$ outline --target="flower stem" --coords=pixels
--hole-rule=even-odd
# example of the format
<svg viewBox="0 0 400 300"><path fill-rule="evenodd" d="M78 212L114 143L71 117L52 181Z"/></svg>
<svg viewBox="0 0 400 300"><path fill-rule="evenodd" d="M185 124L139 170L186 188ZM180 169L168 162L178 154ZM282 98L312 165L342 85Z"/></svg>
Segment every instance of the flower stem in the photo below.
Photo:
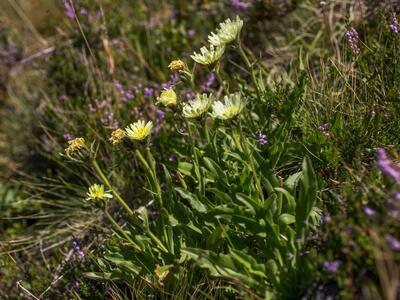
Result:
<svg viewBox="0 0 400 300"><path fill-rule="evenodd" d="M257 95L259 101L261 101L261 92L257 81L256 74L254 68L254 64L251 63L246 54L243 48L240 40L238 40L237 45L238 43L238 48L239 52L247 67L251 74L252 81L255 87Z"/></svg>
<svg viewBox="0 0 400 300"><path fill-rule="evenodd" d="M152 240L165 252L169 252L166 248L158 238L151 232L149 228L143 226L142 222L130 208L115 189L114 189L109 181L102 171L97 162L95 159L92 159L92 164L94 168L106 186L111 190L114 195L122 205L128 212L133 219L137 226L138 226L147 233Z"/></svg>
<svg viewBox="0 0 400 300"><path fill-rule="evenodd" d="M136 244L126 232L122 228L115 220L110 214L106 208L104 211L107 217L111 222L119 231L134 247L136 250L140 251L142 250L139 245Z"/></svg>

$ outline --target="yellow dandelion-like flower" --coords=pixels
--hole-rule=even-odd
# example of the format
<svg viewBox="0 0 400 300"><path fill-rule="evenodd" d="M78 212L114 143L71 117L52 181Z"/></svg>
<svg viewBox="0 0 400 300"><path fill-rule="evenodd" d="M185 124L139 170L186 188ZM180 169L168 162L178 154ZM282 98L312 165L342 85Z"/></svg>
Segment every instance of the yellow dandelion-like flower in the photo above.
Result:
<svg viewBox="0 0 400 300"><path fill-rule="evenodd" d="M216 47L212 45L211 44L209 49L206 47L202 47L200 50L201 53L199 54L195 52L191 56L192 59L196 62L203 65L210 65L214 63L219 60L222 55L223 55L225 47L224 46L220 46Z"/></svg>
<svg viewBox="0 0 400 300"><path fill-rule="evenodd" d="M93 184L93 185L89 187L89 191L87 192L87 196L86 200L101 200L113 198L113 197L110 192L111 191L105 191L104 186L101 184Z"/></svg>
<svg viewBox="0 0 400 300"><path fill-rule="evenodd" d="M140 120L136 122L129 125L125 130L128 137L134 140L142 140L149 136L153 127L153 123L149 120L146 124L145 121Z"/></svg>
<svg viewBox="0 0 400 300"><path fill-rule="evenodd" d="M182 111L183 115L187 118L197 118L201 116L205 113L207 112L210 107L213 100L212 95L202 94L203 95L197 94L195 99L184 104L183 107Z"/></svg>
<svg viewBox="0 0 400 300"><path fill-rule="evenodd" d="M214 102L212 106L213 110L212 114L214 118L218 118L223 120L227 120L232 118L240 114L240 113L243 109L246 103L247 102L243 99L242 99L239 93L235 93L224 97L224 102L220 101L218 101Z"/></svg>
<svg viewBox="0 0 400 300"><path fill-rule="evenodd" d="M158 102L162 103L165 106L175 106L177 103L177 96L175 92L172 88L168 88L170 89L163 90L158 98L157 97Z"/></svg>
<svg viewBox="0 0 400 300"><path fill-rule="evenodd" d="M118 128L111 133L111 137L109 139L110 142L114 145L121 143L126 134L127 133L123 130L119 128Z"/></svg>
<svg viewBox="0 0 400 300"><path fill-rule="evenodd" d="M69 141L68 142L68 146L65 150L67 154L70 154L79 150L83 147L85 146L85 142L84 138L80 137L81 138L76 138Z"/></svg>
<svg viewBox="0 0 400 300"><path fill-rule="evenodd" d="M221 46L223 46L232 42L236 40L239 35L241 30L243 26L243 20L242 20L237 16L236 15L236 20L232 21L228 18L225 22L221 23L220 24L220 28L216 30L218 31L215 33L212 32L208 37L208 40L210 44L216 46L216 47Z"/></svg>
<svg viewBox="0 0 400 300"><path fill-rule="evenodd" d="M185 67L185 63L181 60L173 60L168 66L169 70L174 72L177 71L183 70Z"/></svg>

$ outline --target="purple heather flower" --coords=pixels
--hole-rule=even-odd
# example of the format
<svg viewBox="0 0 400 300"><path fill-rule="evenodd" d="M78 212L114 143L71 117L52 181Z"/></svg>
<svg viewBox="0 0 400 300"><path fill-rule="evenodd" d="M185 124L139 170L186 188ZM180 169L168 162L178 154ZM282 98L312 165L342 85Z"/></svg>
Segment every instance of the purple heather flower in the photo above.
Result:
<svg viewBox="0 0 400 300"><path fill-rule="evenodd" d="M186 99L188 100L192 100L196 97L196 93L192 92L189 92L185 94Z"/></svg>
<svg viewBox="0 0 400 300"><path fill-rule="evenodd" d="M260 145L264 145L268 143L267 138L268 137L264 134L263 134L261 130L258 130L256 134L257 134L257 138L258 142Z"/></svg>
<svg viewBox="0 0 400 300"><path fill-rule="evenodd" d="M326 216L325 214L322 218L323 223L327 224L328 223L331 221L331 217L328 213Z"/></svg>
<svg viewBox="0 0 400 300"><path fill-rule="evenodd" d="M194 29L190 29L187 31L187 35L189 38L193 38L195 34L196 33Z"/></svg>
<svg viewBox="0 0 400 300"><path fill-rule="evenodd" d="M81 15L87 15L88 14L88 10L85 8L80 8L79 12L80 12Z"/></svg>
<svg viewBox="0 0 400 300"><path fill-rule="evenodd" d="M211 74L208 74L205 81L201 86L201 90L204 92L208 92L215 81L216 79L216 77L214 73L209 73Z"/></svg>
<svg viewBox="0 0 400 300"><path fill-rule="evenodd" d="M150 87L145 87L144 90L144 97L146 98L153 97L154 93L154 89Z"/></svg>
<svg viewBox="0 0 400 300"><path fill-rule="evenodd" d="M373 217L375 214L376 213L375 210L374 210L366 205L365 204L362 208L364 213L369 217Z"/></svg>
<svg viewBox="0 0 400 300"><path fill-rule="evenodd" d="M354 27L351 27L350 29L346 31L345 36L353 53L358 54L360 53L359 42L359 36L357 32Z"/></svg>
<svg viewBox="0 0 400 300"><path fill-rule="evenodd" d="M74 139L74 136L72 134L68 133L64 133L63 136L63 138L67 141Z"/></svg>
<svg viewBox="0 0 400 300"><path fill-rule="evenodd" d="M394 16L389 26L392 31L393 32L397 34L398 32L399 34L399 24L397 19L396 16Z"/></svg>
<svg viewBox="0 0 400 300"><path fill-rule="evenodd" d="M332 261L325 261L323 264L324 269L329 272L332 273L336 273L338 270L340 265L340 261L336 260Z"/></svg>
<svg viewBox="0 0 400 300"><path fill-rule="evenodd" d="M250 7L250 3L243 2L239 0L230 0L231 5L235 7L238 10L242 10L246 9Z"/></svg>
<svg viewBox="0 0 400 300"><path fill-rule="evenodd" d="M324 136L329 137L330 135L329 131L328 131L330 127L330 124L326 123L319 126L320 133L321 132Z"/></svg>
<svg viewBox="0 0 400 300"><path fill-rule="evenodd" d="M399 165L394 163L389 159L385 150L381 148L377 148L377 164L382 173L391 178L397 183L400 184L400 167Z"/></svg>
<svg viewBox="0 0 400 300"><path fill-rule="evenodd" d="M66 14L68 18L72 20L73 19L75 18L75 11L73 7L70 3L69 0L64 0L63 2Z"/></svg>
<svg viewBox="0 0 400 300"><path fill-rule="evenodd" d="M396 238L391 235L387 235L386 238L387 241L391 250L394 251L400 251L400 241L396 239Z"/></svg>
<svg viewBox="0 0 400 300"><path fill-rule="evenodd" d="M72 245L72 247L75 253L79 256L80 260L84 260L85 256L85 253L81 250L79 245L76 240L73 240Z"/></svg>

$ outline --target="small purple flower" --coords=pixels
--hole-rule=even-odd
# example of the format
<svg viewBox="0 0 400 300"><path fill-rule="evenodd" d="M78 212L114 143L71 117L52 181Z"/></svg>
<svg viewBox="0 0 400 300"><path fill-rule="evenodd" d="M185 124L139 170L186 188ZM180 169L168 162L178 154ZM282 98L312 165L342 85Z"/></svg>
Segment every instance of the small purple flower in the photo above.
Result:
<svg viewBox="0 0 400 300"><path fill-rule="evenodd" d="M113 85L114 83L114 86L118 91L121 96L121 101L125 103L126 103L133 99L134 97L134 96L133 92L122 85L119 80L114 80Z"/></svg>
<svg viewBox="0 0 400 300"><path fill-rule="evenodd" d="M172 154L171 154L168 159L168 161L173 162L177 160L176 155Z"/></svg>
<svg viewBox="0 0 400 300"><path fill-rule="evenodd" d="M268 143L267 138L268 137L264 134L263 134L261 130L258 130L256 134L257 134L257 138L258 142L260 145L264 145Z"/></svg>
<svg viewBox="0 0 400 300"><path fill-rule="evenodd" d="M192 100L196 97L196 93L192 92L189 92L185 94L186 99L188 100Z"/></svg>
<svg viewBox="0 0 400 300"><path fill-rule="evenodd" d="M66 14L69 19L73 20L75 17L75 11L73 7L70 3L69 0L64 0L63 2Z"/></svg>
<svg viewBox="0 0 400 300"><path fill-rule="evenodd" d="M76 240L73 240L72 245L72 247L75 253L79 256L80 260L84 260L85 256L85 253L81 250L79 245Z"/></svg>
<svg viewBox="0 0 400 300"><path fill-rule="evenodd" d="M187 35L189 38L193 38L195 34L196 33L194 29L191 29L187 30Z"/></svg>
<svg viewBox="0 0 400 300"><path fill-rule="evenodd" d="M62 94L59 99L62 101L66 101L67 100L67 96L64 94Z"/></svg>
<svg viewBox="0 0 400 300"><path fill-rule="evenodd" d="M319 126L320 133L321 132L324 136L329 137L330 135L329 131L328 131L330 127L330 124L326 123Z"/></svg>
<svg viewBox="0 0 400 300"><path fill-rule="evenodd" d="M250 7L250 3L239 1L241 0L230 0L231 5L233 6L238 10L242 10L246 9Z"/></svg>
<svg viewBox="0 0 400 300"><path fill-rule="evenodd" d="M397 34L398 32L399 34L399 24L397 19L396 16L393 16L393 18L389 26L392 32Z"/></svg>
<svg viewBox="0 0 400 300"><path fill-rule="evenodd" d="M154 89L150 87L145 87L144 90L144 97L146 98L153 97L154 93Z"/></svg>
<svg viewBox="0 0 400 300"><path fill-rule="evenodd" d="M81 15L87 15L88 14L88 10L85 8L80 8L79 12L80 12Z"/></svg>
<svg viewBox="0 0 400 300"><path fill-rule="evenodd" d="M205 81L201 86L201 90L204 92L208 92L215 81L216 79L216 77L214 73L209 73L211 74L208 74Z"/></svg>
<svg viewBox="0 0 400 300"><path fill-rule="evenodd" d="M327 224L327 223L331 222L331 217L328 213L326 216L325 214L322 218L323 223Z"/></svg>
<svg viewBox="0 0 400 300"><path fill-rule="evenodd" d="M340 261L336 260L332 261L325 261L323 264L324 269L329 272L332 273L336 273L338 270L340 266Z"/></svg>
<svg viewBox="0 0 400 300"><path fill-rule="evenodd" d="M366 205L365 204L362 208L364 213L369 217L373 217L375 214L376 213L375 210L374 210L368 206Z"/></svg>
<svg viewBox="0 0 400 300"><path fill-rule="evenodd" d="M398 184L400 184L400 167L399 165L394 163L389 159L385 150L381 148L377 148L377 164L382 173L391 178Z"/></svg>
<svg viewBox="0 0 400 300"><path fill-rule="evenodd" d="M397 202L400 202L400 192L396 191L394 193L393 191L392 198L393 200Z"/></svg>
<svg viewBox="0 0 400 300"><path fill-rule="evenodd" d="M173 84L169 81L170 82L162 83L161 85L161 89L169 89L172 85Z"/></svg>
<svg viewBox="0 0 400 300"><path fill-rule="evenodd" d="M63 137L66 141L69 141L75 138L74 137L72 134L68 133L65 133L64 132Z"/></svg>
<svg viewBox="0 0 400 300"><path fill-rule="evenodd" d="M394 251L400 251L400 241L396 239L396 238L391 235L387 235L386 238L387 241L391 250Z"/></svg>
<svg viewBox="0 0 400 300"><path fill-rule="evenodd" d="M359 42L359 36L357 32L354 27L351 27L350 29L346 31L345 36L353 53L358 54L360 53Z"/></svg>

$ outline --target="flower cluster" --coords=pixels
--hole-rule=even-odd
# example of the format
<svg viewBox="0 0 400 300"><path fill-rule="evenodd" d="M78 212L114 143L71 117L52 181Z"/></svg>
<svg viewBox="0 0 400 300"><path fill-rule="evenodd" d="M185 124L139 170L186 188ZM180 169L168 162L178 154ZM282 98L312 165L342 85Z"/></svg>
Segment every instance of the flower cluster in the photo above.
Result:
<svg viewBox="0 0 400 300"><path fill-rule="evenodd" d="M389 159L385 150L381 148L377 149L377 164L382 173L394 180L397 184L400 184L400 165L393 162Z"/></svg>
<svg viewBox="0 0 400 300"><path fill-rule="evenodd" d="M153 127L153 123L149 120L146 124L144 120L140 120L136 122L131 124L125 129L127 137L134 140L143 140L151 134L151 131Z"/></svg>
<svg viewBox="0 0 400 300"><path fill-rule="evenodd" d="M398 20L395 15L394 17L393 15L393 18L390 24L389 25L390 28L392 32L397 34L398 32L399 34L399 25Z"/></svg>
<svg viewBox="0 0 400 300"><path fill-rule="evenodd" d="M228 18L225 22L221 23L220 22L220 27L215 34L213 31L208 37L208 40L210 44L216 47L222 47L234 41L239 37L241 29L242 29L243 25L243 21L237 16L236 15L236 20L232 21Z"/></svg>
<svg viewBox="0 0 400 300"><path fill-rule="evenodd" d="M128 102L134 98L134 96L133 92L122 85L118 80L114 80L114 86L118 91L121 97L122 102L126 103Z"/></svg>
<svg viewBox="0 0 400 300"><path fill-rule="evenodd" d="M329 131L330 125L331 124L326 123L319 126L320 133L321 132L324 136L329 137L330 135Z"/></svg>
<svg viewBox="0 0 400 300"><path fill-rule="evenodd" d="M92 201L101 200L105 200L110 199L113 197L109 191L105 191L104 186L105 185L99 184L92 184L94 185L90 186L88 191L86 200L94 200Z"/></svg>
<svg viewBox="0 0 400 300"><path fill-rule="evenodd" d="M163 104L165 106L175 106L177 102L177 96L175 92L172 88L168 88L170 89L163 90L160 95L157 99L159 103Z"/></svg>
<svg viewBox="0 0 400 300"><path fill-rule="evenodd" d="M260 130L258 130L257 133L257 138L258 142L261 146L266 144L268 143L267 136Z"/></svg>
<svg viewBox="0 0 400 300"><path fill-rule="evenodd" d="M212 95L203 94L201 95L197 95L195 99L185 104L184 105L182 111L183 115L187 118L196 118L200 117L207 112L211 105L213 100Z"/></svg>
<svg viewBox="0 0 400 300"><path fill-rule="evenodd" d="M212 114L214 118L225 120L231 119L238 115L243 109L246 103L246 100L242 98L240 94L238 93L234 93L236 94L232 94L229 96L224 96L224 102L220 101L218 101L214 102L212 106L213 110Z"/></svg>
<svg viewBox="0 0 400 300"><path fill-rule="evenodd" d="M358 54L360 53L359 42L359 36L356 30L353 27L346 31L345 36L351 49L353 53Z"/></svg>
<svg viewBox="0 0 400 300"><path fill-rule="evenodd" d="M192 59L196 62L203 65L210 65L214 63L220 59L224 52L224 46L220 47L216 47L212 45L211 44L209 48L203 46L200 50L201 53L199 54L195 52L191 56Z"/></svg>
<svg viewBox="0 0 400 300"><path fill-rule="evenodd" d="M208 40L210 44L208 48L204 46L200 50L200 54L194 52L191 58L196 62L200 64L207 65L212 65L220 59L224 52L226 45L234 41L239 37L241 29L243 25L243 21L237 16L235 21L232 21L228 18L225 22L221 23L219 28L217 29L216 33L212 32L208 37Z"/></svg>
<svg viewBox="0 0 400 300"><path fill-rule="evenodd" d="M79 137L81 138L76 138L68 141L68 146L65 150L68 155L69 155L81 149L85 146L85 142L84 138L83 138Z"/></svg>
<svg viewBox="0 0 400 300"><path fill-rule="evenodd" d="M118 128L111 133L111 137L109 139L110 142L114 145L121 143L126 134L127 133L123 130L119 128Z"/></svg>

